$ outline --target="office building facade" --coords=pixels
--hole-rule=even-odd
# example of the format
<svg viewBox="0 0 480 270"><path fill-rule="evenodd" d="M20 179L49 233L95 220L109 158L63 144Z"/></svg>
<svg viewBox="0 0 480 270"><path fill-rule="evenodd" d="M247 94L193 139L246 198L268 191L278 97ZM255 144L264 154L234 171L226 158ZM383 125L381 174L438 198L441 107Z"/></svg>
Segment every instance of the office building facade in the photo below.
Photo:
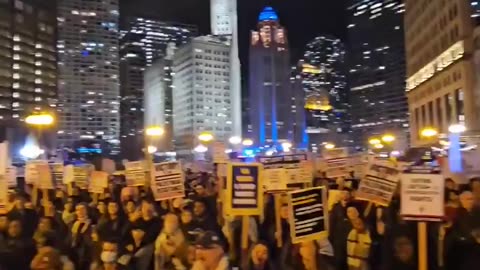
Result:
<svg viewBox="0 0 480 270"><path fill-rule="evenodd" d="M120 125L121 143L123 152L123 156L134 159L140 156L143 145L144 137L144 87L145 69L151 66L154 61L165 58L169 44L180 46L188 42L192 37L196 36L198 31L196 26L171 22L164 22L148 18L134 17L129 17L124 20L120 34L120 90L121 98L120 115L122 120Z"/></svg>
<svg viewBox="0 0 480 270"><path fill-rule="evenodd" d="M349 92L346 75L347 70L346 61L346 54L344 45L340 39L330 36L319 36L307 44L306 49L301 62L301 72L303 89L307 102L307 131L309 134L310 146L316 148L324 142L330 142L340 147L349 145L350 118L349 113ZM331 106L327 108L314 108L319 105L322 106ZM315 101L314 105L311 101Z"/></svg>
<svg viewBox="0 0 480 270"><path fill-rule="evenodd" d="M348 9L349 15L348 32L349 46L348 51L350 98L351 107L352 135L354 145L360 148L366 148L370 137L388 133L392 133L397 139L394 148L405 149L408 145L408 111L405 93L405 56L403 26L404 4L402 0L366 0L360 1L356 0L350 2Z"/></svg>
<svg viewBox="0 0 480 270"><path fill-rule="evenodd" d="M293 137L293 128L294 116L292 113L292 101L293 95L290 81L290 72L291 72L288 43L286 30L280 25L278 16L274 10L270 7L266 7L260 14L258 20L258 29L251 32L250 39L249 62L249 97L250 121L252 133L251 135L256 145L262 146L266 144L277 143L284 140L292 141Z"/></svg>
<svg viewBox="0 0 480 270"><path fill-rule="evenodd" d="M57 34L55 1L13 0L1 0L0 6L0 131L2 139L8 139L15 149L19 150L25 138L27 132L24 120L26 116L39 112L48 112L54 114L56 110L57 98L57 53L56 42Z"/></svg>
<svg viewBox="0 0 480 270"><path fill-rule="evenodd" d="M452 1L406 1L405 29L407 64L407 92L410 116L412 140L412 145L423 145L429 142L419 134L424 127L434 127L442 134L448 134L449 126L455 124L466 125L467 131L464 135L478 135L480 128L479 112L480 106L480 87L478 83L478 57L479 43L475 43L478 31L477 27L480 19L480 3L475 1L450 0Z"/></svg>
<svg viewBox="0 0 480 270"><path fill-rule="evenodd" d="M208 132L214 135L216 141L222 141L227 142L232 133L232 117L231 112L232 94L230 88L230 45L227 38L211 36L202 36L193 39L187 44L177 50L173 58L173 129L176 151L181 155L189 155L198 144L198 136L203 132Z"/></svg>
<svg viewBox="0 0 480 270"><path fill-rule="evenodd" d="M59 114L59 128L58 135L59 143L64 146L72 146L74 142L83 139L99 139L117 146L118 150L120 125L119 116L119 96L118 19L119 15L118 6L118 0L112 0L105 2L97 1L63 0L58 2L58 41L57 45L59 58L59 86L58 90L59 102L58 110Z"/></svg>

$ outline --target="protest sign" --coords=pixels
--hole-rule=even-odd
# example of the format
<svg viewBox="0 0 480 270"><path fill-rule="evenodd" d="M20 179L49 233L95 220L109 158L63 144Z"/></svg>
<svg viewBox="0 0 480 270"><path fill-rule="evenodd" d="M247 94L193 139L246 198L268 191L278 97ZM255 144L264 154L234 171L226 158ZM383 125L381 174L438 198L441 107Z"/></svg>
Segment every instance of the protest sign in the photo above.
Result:
<svg viewBox="0 0 480 270"><path fill-rule="evenodd" d="M472 150L470 151L466 151L462 152L462 167L465 177L468 179L475 177L480 177L480 151L476 150Z"/></svg>
<svg viewBox="0 0 480 270"><path fill-rule="evenodd" d="M135 161L133 162L126 162L124 163L125 169L125 175L127 186L144 186L145 184L146 178L144 162L140 161Z"/></svg>
<svg viewBox="0 0 480 270"><path fill-rule="evenodd" d="M178 162L167 162L163 163L158 163L153 165L151 177L152 177L151 189L152 189L154 197L156 201L165 200L176 198L181 198L185 196L184 176L181 164Z"/></svg>
<svg viewBox="0 0 480 270"><path fill-rule="evenodd" d="M37 170L36 165L40 165L44 164L48 166L48 162L45 160L30 160L32 161L27 161L25 167L25 180L26 184L31 184L35 185L38 184L39 179L39 175Z"/></svg>
<svg viewBox="0 0 480 270"><path fill-rule="evenodd" d="M102 171L107 172L109 174L113 174L116 170L116 166L114 161L110 159L104 158L103 157L101 165Z"/></svg>
<svg viewBox="0 0 480 270"><path fill-rule="evenodd" d="M0 175L6 175L7 168L10 164L9 159L9 146L8 141L3 141L5 142L0 143Z"/></svg>
<svg viewBox="0 0 480 270"><path fill-rule="evenodd" d="M107 172L99 171L94 171L91 173L89 189L91 191L89 192L101 194L105 192L105 188L108 188L108 176L109 176Z"/></svg>
<svg viewBox="0 0 480 270"><path fill-rule="evenodd" d="M292 243L298 243L306 241L316 240L327 236L328 212L326 208L326 191L325 187L317 187L294 191L288 193L289 199L289 220L291 229L290 230Z"/></svg>
<svg viewBox="0 0 480 270"><path fill-rule="evenodd" d="M326 150L323 155L325 161L326 177L329 178L347 177L349 174L349 167L348 150L345 148L336 148L334 149Z"/></svg>
<svg viewBox="0 0 480 270"><path fill-rule="evenodd" d="M229 215L261 215L263 208L263 191L261 179L262 179L262 165L257 163L228 163L226 198L225 209Z"/></svg>
<svg viewBox="0 0 480 270"><path fill-rule="evenodd" d="M228 157L226 153L225 154L226 148L226 147L224 143L222 142L214 142L212 145L212 149L213 163L225 163L228 161Z"/></svg>
<svg viewBox="0 0 480 270"><path fill-rule="evenodd" d="M57 187L61 186L64 180L63 181L64 173L64 167L63 163L53 163L48 165L50 165L50 170L52 174L52 178L53 184L56 188Z"/></svg>
<svg viewBox="0 0 480 270"><path fill-rule="evenodd" d="M37 184L39 189L54 189L53 181L52 180L52 176L49 165L47 164L35 164L38 175L38 180Z"/></svg>
<svg viewBox="0 0 480 270"><path fill-rule="evenodd" d="M287 178L287 184L289 185L305 183L311 183L313 176L313 167L309 163L307 154L300 154L283 155L273 156L261 156L257 157L258 162L262 163L265 170L282 168L286 170Z"/></svg>
<svg viewBox="0 0 480 270"><path fill-rule="evenodd" d="M7 209L8 197L8 186L7 179L4 175L0 175L0 214L5 214L9 211Z"/></svg>
<svg viewBox="0 0 480 270"><path fill-rule="evenodd" d="M227 175L227 164L225 163L218 163L217 166L217 176L220 177L226 177Z"/></svg>
<svg viewBox="0 0 480 270"><path fill-rule="evenodd" d="M282 168L278 168L276 169L272 169L264 170L263 181L263 186L265 191L268 192L286 190L287 188L287 174L286 169Z"/></svg>
<svg viewBox="0 0 480 270"><path fill-rule="evenodd" d="M429 174L425 173L403 173L401 176L401 203L400 214L405 220L428 221L441 221L444 216L444 179L442 175L437 173L433 173Z"/></svg>
<svg viewBox="0 0 480 270"><path fill-rule="evenodd" d="M354 154L349 157L349 161L350 171L353 171L355 179L361 179L364 177L366 169L368 162L368 154Z"/></svg>
<svg viewBox="0 0 480 270"><path fill-rule="evenodd" d="M367 170L367 174L364 178L359 184L359 188L355 195L356 199L369 201L383 206L388 206L397 187L398 181L399 181L400 173L398 169L375 164L369 164Z"/></svg>
<svg viewBox="0 0 480 270"><path fill-rule="evenodd" d="M90 172L90 167L88 166L82 165L84 166L79 166L67 165L64 169L64 183L66 184L75 183L75 185L81 189L88 189L88 179Z"/></svg>

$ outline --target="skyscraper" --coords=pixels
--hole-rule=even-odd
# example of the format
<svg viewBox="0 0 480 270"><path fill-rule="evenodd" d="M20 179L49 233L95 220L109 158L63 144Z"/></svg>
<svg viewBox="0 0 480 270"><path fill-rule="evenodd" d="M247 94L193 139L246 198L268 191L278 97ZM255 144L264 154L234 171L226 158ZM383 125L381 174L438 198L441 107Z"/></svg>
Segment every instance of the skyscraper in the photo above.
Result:
<svg viewBox="0 0 480 270"><path fill-rule="evenodd" d="M203 132L211 132L217 141L227 142L232 134L232 113L231 109L232 97L229 80L230 76L230 45L227 38L208 36L202 36L193 39L187 44L177 50L173 59L173 109L174 113L173 120L173 126L176 150L179 155L189 155L198 143L197 136Z"/></svg>
<svg viewBox="0 0 480 270"><path fill-rule="evenodd" d="M24 137L20 128L25 125L20 120L33 113L47 111L55 112L57 93L57 73L56 20L55 1L11 0L7 1L0 1L0 128L0 137L5 138L7 129L9 134L7 139L11 141L19 139L19 145Z"/></svg>
<svg viewBox="0 0 480 270"><path fill-rule="evenodd" d="M292 101L293 95L290 83L290 75L289 52L286 31L279 23L279 19L275 11L270 7L266 7L260 14L258 18L258 31L251 31L250 41L249 64L249 103L251 115L250 119L252 130L252 137L255 143L262 146L268 143L276 143L282 140L287 140L291 141L293 138L293 126L294 116L292 113Z"/></svg>
<svg viewBox="0 0 480 270"><path fill-rule="evenodd" d="M328 98L328 104L332 107L324 111L313 108L307 108L307 131L309 135L311 146L316 146L324 142L332 142L339 146L347 146L349 142L348 134L350 129L349 105L348 98L349 90L347 87L347 81L346 74L347 70L345 48L340 39L330 36L319 36L307 44L301 65L301 72L303 89L307 100L315 100L325 94Z"/></svg>
<svg viewBox="0 0 480 270"><path fill-rule="evenodd" d="M440 134L449 134L449 126L455 124L461 124L466 126L467 132L462 134L472 138L478 137L480 130L479 105L480 95L479 72L480 54L479 29L480 21L480 5L479 1L450 0L448 1L432 1L422 5L417 1L406 1L405 29L407 64L407 93L409 106L411 129L411 141L413 145L424 145L431 142L420 136L420 131L426 127L436 128Z"/></svg>
<svg viewBox="0 0 480 270"><path fill-rule="evenodd" d="M165 58L167 47L169 43L179 46L186 43L193 37L197 35L197 27L192 25L169 22L164 22L148 18L130 17L123 22L120 37L120 80L121 84L120 88L121 100L120 112L121 118L121 140L123 156L131 159L135 159L139 157L143 146L144 131L144 72L146 68L152 65L153 61Z"/></svg>
<svg viewBox="0 0 480 270"><path fill-rule="evenodd" d="M58 133L60 143L70 146L79 139L86 139L99 138L115 145L119 144L119 108L118 15L118 0L101 1L63 0L58 2L58 33L59 37L57 46L59 55L59 107L59 129Z"/></svg>
<svg viewBox="0 0 480 270"><path fill-rule="evenodd" d="M408 127L407 104L405 94L405 55L403 29L403 21L404 5L401 0L352 0L348 8L349 16L348 33L349 45L349 65L350 97L352 121L352 137L355 141L356 146L366 147L370 136L383 134L387 132L392 133L397 137L398 147L402 149L406 148Z"/></svg>
<svg viewBox="0 0 480 270"><path fill-rule="evenodd" d="M242 136L242 117L241 72L238 45L238 29L237 6L237 0L210 0L211 31L213 35L230 37L230 87L232 98L231 110L232 114L232 135L237 136Z"/></svg>

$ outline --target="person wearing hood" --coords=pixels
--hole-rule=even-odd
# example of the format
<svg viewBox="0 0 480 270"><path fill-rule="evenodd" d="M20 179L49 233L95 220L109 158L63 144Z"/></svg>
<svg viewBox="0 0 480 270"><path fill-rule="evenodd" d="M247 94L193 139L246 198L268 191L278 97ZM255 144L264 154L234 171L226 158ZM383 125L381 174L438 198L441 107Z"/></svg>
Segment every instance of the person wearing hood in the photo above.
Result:
<svg viewBox="0 0 480 270"><path fill-rule="evenodd" d="M196 248L195 261L193 265L191 270L227 270L231 269L229 265L229 261L227 256L225 253L225 244L216 232L211 231L207 231L199 237L195 244Z"/></svg>
<svg viewBox="0 0 480 270"><path fill-rule="evenodd" d="M247 268L247 270L274 270L275 268L272 263L267 245L264 243L260 242L254 245L253 245L249 253L250 257Z"/></svg>
<svg viewBox="0 0 480 270"><path fill-rule="evenodd" d="M154 268L153 258L154 244L146 239L145 237L147 234L147 226L141 219L131 225L130 230L130 234L127 236L129 240L125 244L126 253L121 256L118 260L119 263L123 265L128 269L149 270L153 270Z"/></svg>
<svg viewBox="0 0 480 270"><path fill-rule="evenodd" d="M155 244L155 269L158 270L171 269L175 270L182 269L187 260L187 246L183 232L180 227L178 217L175 215L170 213L165 216L163 229L157 238Z"/></svg>

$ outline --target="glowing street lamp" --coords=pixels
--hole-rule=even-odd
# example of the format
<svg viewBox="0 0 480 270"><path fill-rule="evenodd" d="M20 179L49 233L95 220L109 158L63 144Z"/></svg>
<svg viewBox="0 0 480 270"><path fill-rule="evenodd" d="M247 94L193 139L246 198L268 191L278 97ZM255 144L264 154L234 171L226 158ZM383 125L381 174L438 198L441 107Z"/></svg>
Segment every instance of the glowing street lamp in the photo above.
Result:
<svg viewBox="0 0 480 270"><path fill-rule="evenodd" d="M235 145L241 144L242 142L242 141L241 137L237 136L233 136L229 138L229 140L230 144Z"/></svg>
<svg viewBox="0 0 480 270"><path fill-rule="evenodd" d="M466 127L464 125L458 124L454 124L450 126L449 125L448 131L451 133L458 134L462 133L466 131Z"/></svg>
<svg viewBox="0 0 480 270"><path fill-rule="evenodd" d="M48 114L44 113L46 114L36 114L30 115L26 117L25 122L30 125L37 126L48 126L53 124L54 122L54 118L52 115Z"/></svg>
<svg viewBox="0 0 480 270"><path fill-rule="evenodd" d="M244 146L252 146L253 144L253 140L251 139L244 139L242 143Z"/></svg>
<svg viewBox="0 0 480 270"><path fill-rule="evenodd" d="M147 152L150 154L152 154L156 152L157 152L158 148L157 150L157 147L150 145L147 147Z"/></svg>
<svg viewBox="0 0 480 270"><path fill-rule="evenodd" d="M213 141L214 139L214 138L213 134L212 134L208 132L202 132L198 137L199 141L207 143Z"/></svg>
<svg viewBox="0 0 480 270"><path fill-rule="evenodd" d="M158 137L163 135L164 133L164 129L162 127L158 126L150 126L145 129L145 132L146 136L151 137Z"/></svg>
<svg viewBox="0 0 480 270"><path fill-rule="evenodd" d="M434 128L430 127L426 127L421 130L420 133L421 136L426 138L430 138L434 137L438 135L438 131Z"/></svg>
<svg viewBox="0 0 480 270"><path fill-rule="evenodd" d="M335 144L331 143L328 143L324 145L325 149L330 150L335 148Z"/></svg>
<svg viewBox="0 0 480 270"><path fill-rule="evenodd" d="M380 143L379 144L375 144L374 147L376 149L380 149L384 148L384 145Z"/></svg>
<svg viewBox="0 0 480 270"><path fill-rule="evenodd" d="M381 140L377 138L372 138L369 140L369 144L372 145L376 145L381 144Z"/></svg>
<svg viewBox="0 0 480 270"><path fill-rule="evenodd" d="M384 134L386 135L382 136L381 140L385 143L391 143L396 140L395 136L394 136L390 134Z"/></svg>
<svg viewBox="0 0 480 270"><path fill-rule="evenodd" d="M208 148L205 146L201 144L197 146L194 149L195 152L200 153L204 153L208 151Z"/></svg>

